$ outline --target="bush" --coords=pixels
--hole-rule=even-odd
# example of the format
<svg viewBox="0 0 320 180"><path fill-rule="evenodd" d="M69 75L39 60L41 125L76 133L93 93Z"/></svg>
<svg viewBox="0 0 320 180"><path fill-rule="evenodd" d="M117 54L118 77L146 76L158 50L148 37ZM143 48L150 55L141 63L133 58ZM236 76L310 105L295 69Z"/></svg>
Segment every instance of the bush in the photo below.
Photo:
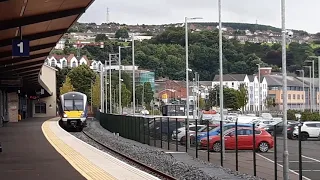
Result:
<svg viewBox="0 0 320 180"><path fill-rule="evenodd" d="M296 113L300 113L294 110L288 110L287 113L287 119L290 120L297 120L297 119L295 115Z"/></svg>
<svg viewBox="0 0 320 180"><path fill-rule="evenodd" d="M318 112L316 112L304 111L306 112L302 112L301 115L301 120L304 121L320 121L320 116Z"/></svg>

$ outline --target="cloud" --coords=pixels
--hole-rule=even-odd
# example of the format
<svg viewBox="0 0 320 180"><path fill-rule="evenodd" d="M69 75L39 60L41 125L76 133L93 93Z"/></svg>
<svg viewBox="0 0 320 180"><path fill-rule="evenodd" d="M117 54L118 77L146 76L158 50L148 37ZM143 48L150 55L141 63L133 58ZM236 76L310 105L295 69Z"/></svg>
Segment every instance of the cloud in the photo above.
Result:
<svg viewBox="0 0 320 180"><path fill-rule="evenodd" d="M218 21L218 0L154 0L150 1L140 0L96 0L87 11L80 19L80 22L95 22L99 24L106 21L106 17L107 7L109 7L109 17L110 21L131 24L157 24L183 22L184 16L191 17L203 17L205 21ZM229 22L240 22L255 23L257 19L259 24L264 24L281 27L280 0L222 0L222 21ZM286 27L289 29L299 29L306 30L313 33L320 31L320 27L315 20L318 16L318 8L320 5L320 0L308 0L304 1L298 0L286 0Z"/></svg>

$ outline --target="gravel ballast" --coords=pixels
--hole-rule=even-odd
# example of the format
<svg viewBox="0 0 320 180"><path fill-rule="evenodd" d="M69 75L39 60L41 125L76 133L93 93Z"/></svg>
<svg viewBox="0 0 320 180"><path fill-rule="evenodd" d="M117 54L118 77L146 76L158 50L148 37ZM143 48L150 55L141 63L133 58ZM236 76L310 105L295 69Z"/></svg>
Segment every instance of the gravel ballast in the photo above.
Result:
<svg viewBox="0 0 320 180"><path fill-rule="evenodd" d="M135 159L153 168L163 172L174 177L178 179L185 180L204 179L231 180L259 180L263 178L260 178L238 172L233 171L229 169L218 166L211 163L199 160L200 159L192 158L194 163L201 164L201 168L196 167L189 163L185 163L177 160L171 155L163 151L162 149L150 146L131 140L123 138L120 136L116 136L100 126L99 122L96 120L88 120L88 126L84 130L85 132L96 140L105 145L117 151L125 154L130 157ZM77 134L76 136L81 139L90 144L94 143L89 138L85 138L84 135ZM96 147L102 150L103 150L103 147Z"/></svg>

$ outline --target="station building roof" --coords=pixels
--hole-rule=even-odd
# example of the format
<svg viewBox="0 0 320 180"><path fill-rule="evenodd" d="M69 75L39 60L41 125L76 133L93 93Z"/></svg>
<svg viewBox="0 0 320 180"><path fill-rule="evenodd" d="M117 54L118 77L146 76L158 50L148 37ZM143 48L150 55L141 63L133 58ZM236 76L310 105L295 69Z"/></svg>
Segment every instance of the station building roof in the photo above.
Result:
<svg viewBox="0 0 320 180"><path fill-rule="evenodd" d="M95 0L0 0L0 77L22 78L23 84L22 88L26 91L33 91L41 87L38 81L39 74L44 61L56 44L73 23L75 23L91 4ZM27 39L30 43L30 55L27 57L12 57L12 39Z"/></svg>

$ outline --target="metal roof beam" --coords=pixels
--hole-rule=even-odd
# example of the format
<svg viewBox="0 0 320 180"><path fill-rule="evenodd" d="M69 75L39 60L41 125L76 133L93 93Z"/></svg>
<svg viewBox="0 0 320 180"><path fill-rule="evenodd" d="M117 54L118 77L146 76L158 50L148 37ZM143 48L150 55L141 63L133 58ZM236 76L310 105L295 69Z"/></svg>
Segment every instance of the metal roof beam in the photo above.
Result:
<svg viewBox="0 0 320 180"><path fill-rule="evenodd" d="M37 23L48 21L65 17L76 15L84 13L86 9L86 8L81 7L83 8L78 8L66 10L59 11L36 15L25 17L24 17L13 19L8 20L0 21L0 30L2 30L19 27Z"/></svg>
<svg viewBox="0 0 320 180"><path fill-rule="evenodd" d="M56 46L56 43L47 43L49 44L45 44L33 46L30 47L30 52L36 51L49 48L52 48ZM11 57L12 55L12 51L7 51L0 53L0 59L3 58L7 57Z"/></svg>
<svg viewBox="0 0 320 180"><path fill-rule="evenodd" d="M60 35L64 34L68 29L60 29L58 30L49 31L33 34L31 34L23 36L24 39L28 39L30 41L36 40L49 37ZM11 38L0 40L0 47L8 46L12 44L12 40L16 38L17 39L21 38L19 37L13 37Z"/></svg>
<svg viewBox="0 0 320 180"><path fill-rule="evenodd" d="M24 69L29 67L33 67L39 65L40 63L43 64L44 62L44 60L40 59L42 60L31 62L29 62L21 64L14 64L14 65L1 68L0 67L0 72L9 72L13 70L19 70Z"/></svg>
<svg viewBox="0 0 320 180"><path fill-rule="evenodd" d="M38 63L30 66L26 66L18 68L14 68L10 69L9 70L5 69L4 70L0 72L0 74L6 73L19 72L19 71L23 72L29 70L30 70L41 67L43 64L39 64L39 61Z"/></svg>
<svg viewBox="0 0 320 180"><path fill-rule="evenodd" d="M4 73L0 72L0 74L7 73L17 74L21 75L21 74L30 72L38 70L39 71L42 65L41 64L35 67L28 67L22 70L13 70L9 72L2 72Z"/></svg>
<svg viewBox="0 0 320 180"><path fill-rule="evenodd" d="M33 68L30 70L25 71L18 73L14 73L17 75L18 75L23 78L34 74L38 74L40 70L40 68L38 69Z"/></svg>
<svg viewBox="0 0 320 180"><path fill-rule="evenodd" d="M48 53L42 53L38 54L31 55L28 57L22 57L9 59L0 61L0 66L5 67L12 65L17 62L26 61L34 59L44 57L46 57L50 54Z"/></svg>

